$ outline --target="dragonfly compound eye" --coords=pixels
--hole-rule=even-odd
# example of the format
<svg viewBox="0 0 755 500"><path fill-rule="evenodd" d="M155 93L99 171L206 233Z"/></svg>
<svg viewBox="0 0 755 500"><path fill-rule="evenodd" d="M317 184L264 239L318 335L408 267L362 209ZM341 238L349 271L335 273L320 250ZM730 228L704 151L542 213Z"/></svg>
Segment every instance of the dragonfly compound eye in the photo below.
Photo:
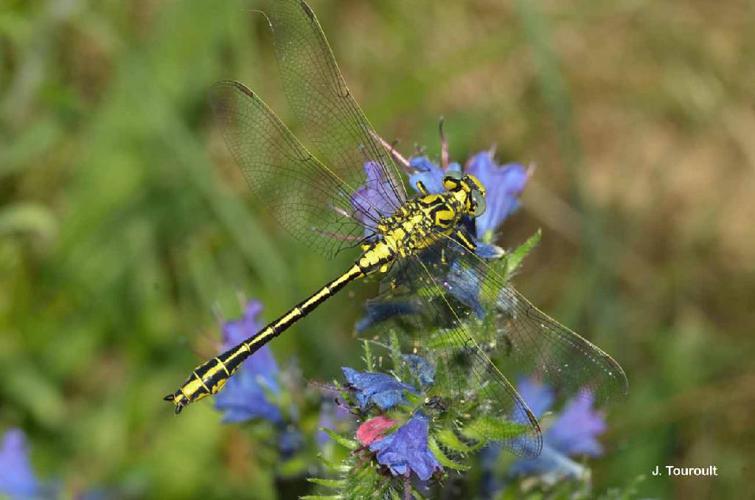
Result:
<svg viewBox="0 0 755 500"><path fill-rule="evenodd" d="M472 215L475 217L479 217L485 212L486 208L486 203L484 194L475 189L471 191L472 207Z"/></svg>

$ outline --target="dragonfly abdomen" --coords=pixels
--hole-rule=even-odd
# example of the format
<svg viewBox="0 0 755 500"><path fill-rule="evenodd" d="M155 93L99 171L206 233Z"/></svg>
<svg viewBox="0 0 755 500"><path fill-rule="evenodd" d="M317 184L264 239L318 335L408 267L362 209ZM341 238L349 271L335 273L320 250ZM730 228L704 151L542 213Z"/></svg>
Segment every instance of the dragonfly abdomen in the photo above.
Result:
<svg viewBox="0 0 755 500"><path fill-rule="evenodd" d="M282 316L252 336L237 345L197 367L178 390L163 399L174 403L176 413L180 413L185 406L212 394L219 392L233 373L239 368L242 362L264 345L287 329L297 321L309 313L326 300L342 289L348 283L365 275L374 269L361 266L357 263L351 267L348 271L324 286L305 300L295 306Z"/></svg>

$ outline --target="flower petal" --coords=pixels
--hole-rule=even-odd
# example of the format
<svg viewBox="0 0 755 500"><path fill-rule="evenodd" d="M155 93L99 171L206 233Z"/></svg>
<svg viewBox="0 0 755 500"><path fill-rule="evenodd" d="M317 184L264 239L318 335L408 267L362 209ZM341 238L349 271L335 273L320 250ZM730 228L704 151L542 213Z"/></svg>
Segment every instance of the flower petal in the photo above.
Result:
<svg viewBox="0 0 755 500"><path fill-rule="evenodd" d="M435 368L427 359L421 356L412 354L403 355L403 358L412 373L417 379L423 387L431 385L433 383L435 374Z"/></svg>
<svg viewBox="0 0 755 500"><path fill-rule="evenodd" d="M441 471L442 467L428 447L429 420L422 412L416 412L407 422L392 434L380 440L373 442L370 446L370 450L376 453L377 462L387 467L394 476L408 476L411 472L415 473L420 480L426 481L437 471Z"/></svg>
<svg viewBox="0 0 755 500"><path fill-rule="evenodd" d="M440 193L444 191L443 180L445 173L440 166L432 162L425 156L415 156L410 159L410 167L416 172L410 175L409 182L412 188L416 190L416 185L418 181L422 182L429 193Z"/></svg>
<svg viewBox="0 0 755 500"><path fill-rule="evenodd" d="M229 379L222 391L214 397L215 408L224 413L223 419L225 423L246 421L256 418L261 418L275 423L283 421L279 408L269 401L265 389L276 394L280 390L276 380L277 368L275 361L268 346L263 346L244 363L236 374ZM275 371L270 371L270 366L275 367Z"/></svg>
<svg viewBox="0 0 755 500"><path fill-rule="evenodd" d="M534 378L521 378L517 385L517 391L533 413L538 418L542 417L544 413L550 409L553 405L555 396L553 390L545 384L540 382Z"/></svg>
<svg viewBox="0 0 755 500"><path fill-rule="evenodd" d="M4 434L0 448L0 496L7 495L12 498L21 497L32 497L39 494L40 486L31 466L25 434L19 429L10 429Z"/></svg>
<svg viewBox="0 0 755 500"><path fill-rule="evenodd" d="M236 374L228 380L224 389L214 397L215 408L224 413L222 421L226 423L247 421L256 417L277 423L282 421L282 415L279 409L269 401L266 391L278 394L280 390L277 380L279 370L269 346L265 345L243 362ZM262 304L258 301L252 300L247 303L244 314L240 319L225 322L222 329L224 343L223 350L228 349L259 332L262 327L258 317L262 310Z"/></svg>
<svg viewBox="0 0 755 500"><path fill-rule="evenodd" d="M603 450L596 437L606 431L606 423L603 413L593 410L594 397L591 391L585 389L569 402L559 417L547 431L545 437L549 444L562 453L568 455L586 454L592 456L599 456Z"/></svg>
<svg viewBox="0 0 755 500"><path fill-rule="evenodd" d="M476 219L477 237L483 239L486 233L495 231L506 218L517 209L519 204L518 200L529 178L529 173L525 167L519 164L509 164L501 166L497 165L493 159L491 152L485 151L473 156L468 163L466 172L477 177L487 190L486 197L486 211Z"/></svg>
<svg viewBox="0 0 755 500"><path fill-rule="evenodd" d="M348 383L355 392L355 396L359 405L362 410L366 409L372 402L381 409L386 410L406 401L404 395L404 391L416 393L415 389L409 385L401 382L389 375L383 373L369 372L360 372L344 366L342 370Z"/></svg>
<svg viewBox="0 0 755 500"><path fill-rule="evenodd" d="M397 422L387 417L381 415L366 421L357 428L356 437L360 443L366 446L371 444L376 440L383 437L386 431L395 426Z"/></svg>
<svg viewBox="0 0 755 500"><path fill-rule="evenodd" d="M529 459L519 459L513 463L509 470L509 474L513 476L528 476L539 475L547 484L553 484L560 480L569 478L576 479L584 478L588 474L588 469L582 465L578 464L567 456L546 443L544 444L540 455L535 458Z"/></svg>
<svg viewBox="0 0 755 500"><path fill-rule="evenodd" d="M373 300L366 303L364 315L357 321L355 328L357 333L361 333L370 328L374 325L381 322L397 316L415 314L420 311L416 304L410 301L381 301Z"/></svg>
<svg viewBox="0 0 755 500"><path fill-rule="evenodd" d="M363 167L366 173L365 184L359 187L351 197L351 203L362 223L370 229L374 229L377 221L382 217L391 215L400 204L396 193L390 180L383 176L383 171L379 164L372 162L366 162Z"/></svg>
<svg viewBox="0 0 755 500"><path fill-rule="evenodd" d="M239 319L225 322L222 327L223 350L227 350L252 336L263 327L260 323L258 317L262 310L262 305L260 301L254 300L250 300L246 305L243 315Z"/></svg>

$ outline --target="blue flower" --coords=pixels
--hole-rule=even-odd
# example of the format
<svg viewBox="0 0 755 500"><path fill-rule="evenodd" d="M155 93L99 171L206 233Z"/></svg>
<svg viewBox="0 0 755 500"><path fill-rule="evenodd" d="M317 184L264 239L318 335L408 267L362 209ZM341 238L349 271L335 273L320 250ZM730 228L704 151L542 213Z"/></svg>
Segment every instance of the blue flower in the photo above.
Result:
<svg viewBox="0 0 755 500"><path fill-rule="evenodd" d="M422 388L433 384L435 373L435 368L427 359L421 356L413 354L407 354L402 356L412 374L416 377Z"/></svg>
<svg viewBox="0 0 755 500"><path fill-rule="evenodd" d="M363 167L366 174L365 184L359 187L351 197L351 203L362 222L367 227L366 232L371 233L375 228L376 223L381 217L391 215L400 204L390 181L382 175L383 171L376 162L366 162Z"/></svg>
<svg viewBox="0 0 755 500"><path fill-rule="evenodd" d="M429 420L422 412L416 412L406 423L390 435L374 442L368 447L371 451L376 452L376 460L382 465L387 466L392 475L408 477L413 471L421 481L428 480L436 471L442 471L442 467L428 447Z"/></svg>
<svg viewBox="0 0 755 500"><path fill-rule="evenodd" d="M284 459L290 458L299 450L303 447L304 440L300 432L292 426L281 429L278 435L278 449Z"/></svg>
<svg viewBox="0 0 755 500"><path fill-rule="evenodd" d="M509 470L512 475L539 475L549 483L565 477L580 478L584 476L586 468L570 459L571 455L581 455L600 456L602 449L596 438L606 430L604 416L593 409L594 397L589 390L584 389L574 398L568 401L564 409L543 435L543 450L538 457L531 459L518 459ZM554 394L551 388L531 378L521 380L517 387L518 391L538 419L550 409L554 401Z"/></svg>
<svg viewBox="0 0 755 500"><path fill-rule="evenodd" d="M356 399L361 409L365 410L372 402L382 410L387 410L401 403L405 403L404 391L408 391L416 394L416 390L411 386L397 380L393 377L384 373L368 372L360 372L344 366L342 370L347 381L350 387L354 390Z"/></svg>
<svg viewBox="0 0 755 500"><path fill-rule="evenodd" d="M591 391L585 389L567 404L559 417L548 430L546 434L546 439L554 448L567 455L579 455L600 456L604 450L600 444L596 437L606 431L606 424L604 416L593 409L594 397Z"/></svg>
<svg viewBox="0 0 755 500"><path fill-rule="evenodd" d="M318 429L324 429L335 430L341 422L350 421L351 413L347 407L339 401L327 400L321 404L320 416L318 425ZM322 430L318 430L316 437L317 442L321 447L330 440L329 435Z"/></svg>
<svg viewBox="0 0 755 500"><path fill-rule="evenodd" d="M34 497L40 493L40 485L32 469L25 434L19 429L10 429L4 434L0 448L0 496L7 495L11 498L19 498Z"/></svg>
<svg viewBox="0 0 755 500"><path fill-rule="evenodd" d="M484 309L479 299L481 280L480 275L471 271L457 260L453 260L449 270L443 283L444 288L452 295L463 304L473 310L480 320L484 317L485 313Z"/></svg>
<svg viewBox="0 0 755 500"><path fill-rule="evenodd" d="M283 420L279 408L269 401L266 392L276 394L280 391L277 381L278 367L269 346L263 346L245 361L234 376L230 378L221 392L215 396L215 408L224 413L222 421L228 423L246 421L257 417L275 423L279 423ZM260 301L248 301L243 317L237 320L226 322L222 328L224 350L231 348L260 330L262 326L258 321L258 316L262 309Z"/></svg>
<svg viewBox="0 0 755 500"><path fill-rule="evenodd" d="M453 163L449 164L448 169L444 170L438 165L429 160L426 156L414 156L409 161L409 167L415 171L410 175L409 182L412 188L416 190L416 185L418 181L422 182L429 193L441 193L445 190L443 184L443 179L447 174L448 171L461 172L461 166L457 163Z"/></svg>
<svg viewBox="0 0 755 500"><path fill-rule="evenodd" d="M582 479L587 477L588 469L551 446L544 444L540 455L534 459L521 459L514 462L509 470L510 476L539 476L542 481L547 484L554 484L559 480L568 478L577 479Z"/></svg>
<svg viewBox="0 0 755 500"><path fill-rule="evenodd" d="M533 378L522 378L517 385L517 390L519 394L526 403L536 418L540 419L552 406L555 400L555 395L553 389Z"/></svg>
<svg viewBox="0 0 755 500"><path fill-rule="evenodd" d="M500 166L494 162L492 151L483 151L470 158L465 167L463 172L476 176L486 188L486 210L480 217L476 218L476 237L480 240L489 240L492 233L500 226L502 222L518 208L519 204L518 200L529 178L529 173L526 168L519 164L514 163ZM430 193L440 193L444 191L442 181L448 171L460 172L461 168L458 163L450 163L447 172L424 156L418 156L410 158L409 165L415 171L410 177L409 181L411 186L416 189L416 182L421 180ZM482 253L495 250L493 248L482 247Z"/></svg>
<svg viewBox="0 0 755 500"><path fill-rule="evenodd" d="M514 212L519 206L519 198L529 178L529 171L520 164L509 164L501 166L495 163L492 152L486 151L477 154L470 159L466 167L466 172L477 177L487 190L486 197L486 210L481 216L476 218L476 224L477 238L488 240L492 234L510 214Z"/></svg>
<svg viewBox="0 0 755 500"><path fill-rule="evenodd" d="M375 324L396 316L404 315L417 314L421 309L414 303L410 301L382 301L373 300L367 302L365 308L365 314L356 322L355 329L357 333L361 333L368 329Z"/></svg>

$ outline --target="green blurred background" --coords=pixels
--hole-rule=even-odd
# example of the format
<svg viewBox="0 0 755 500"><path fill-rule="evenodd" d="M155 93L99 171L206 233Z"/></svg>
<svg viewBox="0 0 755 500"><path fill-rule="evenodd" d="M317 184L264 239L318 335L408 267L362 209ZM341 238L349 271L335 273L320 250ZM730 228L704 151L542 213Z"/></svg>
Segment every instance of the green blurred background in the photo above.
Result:
<svg viewBox="0 0 755 500"><path fill-rule="evenodd" d="M606 456L593 463L594 490L624 485L658 465L719 466L719 478L648 478L638 486L640 495L666 498L737 497L752 476L755 445L755 229L755 6L750 2L619 0L571 1L381 1L311 0L352 90L379 132L410 155L417 143L438 154L437 119L444 114L454 160L497 144L499 159L537 163L536 175L525 191L522 210L505 224L498 241L511 248L542 226L543 239L515 283L534 302L614 355L630 378L630 397L610 405ZM30 435L33 462L43 478L60 480L68 493L112 486L133 496L261 496L271 481L244 432L221 425L210 403L197 404L177 419L161 397L177 385L200 358L216 349L217 329L213 306L229 316L239 313L238 294L263 300L268 321L343 269L350 256L328 263L280 232L255 204L210 120L205 91L217 79L236 78L258 91L285 120L287 115L265 22L240 1L50 1L2 0L0 27L0 432L17 425ZM359 347L351 332L367 289L357 285L273 344L279 361L296 357L307 379L330 379L342 363L358 366Z"/></svg>

